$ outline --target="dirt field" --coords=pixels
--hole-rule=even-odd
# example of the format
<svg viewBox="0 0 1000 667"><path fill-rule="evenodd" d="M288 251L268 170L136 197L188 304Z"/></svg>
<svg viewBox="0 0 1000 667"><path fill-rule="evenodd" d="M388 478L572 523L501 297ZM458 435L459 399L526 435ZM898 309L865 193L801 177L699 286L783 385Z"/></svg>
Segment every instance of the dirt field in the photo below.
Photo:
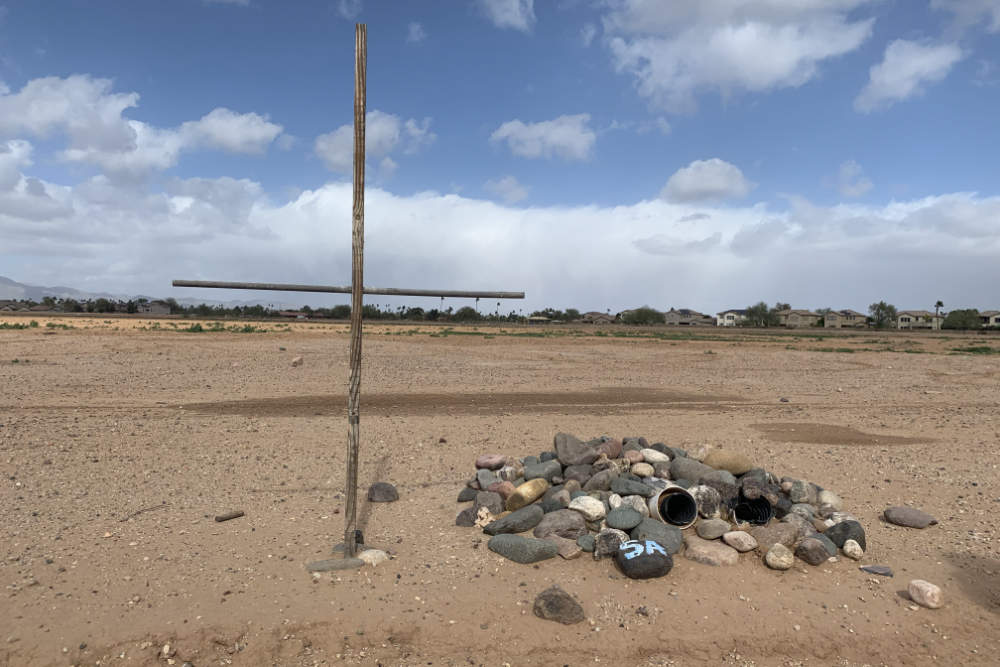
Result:
<svg viewBox="0 0 1000 667"><path fill-rule="evenodd" d="M366 542L390 551L395 559L375 568L312 577L303 567L342 540L348 343L344 325L263 323L258 332L186 331L189 321L36 318L38 327L0 331L0 574L4 586L0 619L0 664L21 665L376 665L854 665L997 664L1000 651L1000 470L1000 355L955 353L954 348L1000 346L996 337L867 332L827 338L824 330L752 335L743 332L659 330L624 336L590 330L449 330L438 327L376 326L366 329L362 409L362 488L379 479L399 486L400 502L360 507ZM454 526L458 495L479 453L534 454L549 449L558 430L584 437L637 435L687 448L705 445L742 450L776 474L805 478L838 492L867 528L869 550L862 563L891 565L895 578L866 575L850 560L776 573L750 552L733 568L712 568L678 557L669 576L643 583L624 579L609 561L554 559L529 567L490 554L481 531ZM533 617L531 601L554 582L581 600L589 620L567 627ZM887 525L878 518L885 506L910 503L935 515L941 523L921 531ZM947 604L937 611L914 607L903 591L914 577L941 585ZM233 508L247 516L220 524L211 517Z"/></svg>

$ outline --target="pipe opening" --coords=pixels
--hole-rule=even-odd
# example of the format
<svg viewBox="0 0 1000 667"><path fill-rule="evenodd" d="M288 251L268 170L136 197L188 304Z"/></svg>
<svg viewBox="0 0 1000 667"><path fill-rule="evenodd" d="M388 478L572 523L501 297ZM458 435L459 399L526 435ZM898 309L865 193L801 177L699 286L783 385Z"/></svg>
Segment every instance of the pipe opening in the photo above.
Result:
<svg viewBox="0 0 1000 667"><path fill-rule="evenodd" d="M762 525L767 524L774 515L774 511L769 501L765 498L761 497L754 499L747 499L741 494L739 500L733 508L733 512L735 519L739 522L749 523L755 525Z"/></svg>

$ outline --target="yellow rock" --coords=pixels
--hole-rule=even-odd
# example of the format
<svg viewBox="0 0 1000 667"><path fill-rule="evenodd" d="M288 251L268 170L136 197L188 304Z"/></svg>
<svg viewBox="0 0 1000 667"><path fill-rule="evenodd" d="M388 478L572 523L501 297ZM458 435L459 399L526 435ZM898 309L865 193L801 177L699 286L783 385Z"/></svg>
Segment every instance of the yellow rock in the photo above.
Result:
<svg viewBox="0 0 1000 667"><path fill-rule="evenodd" d="M539 498L548 490L549 486L548 482L542 478L538 478L528 481L518 486L515 490L508 498L506 502L506 509L510 511L514 511L530 504Z"/></svg>
<svg viewBox="0 0 1000 667"><path fill-rule="evenodd" d="M716 449L710 452L703 460L704 464L717 469L725 470L734 475L742 475L754 467L753 463L747 455L729 450Z"/></svg>

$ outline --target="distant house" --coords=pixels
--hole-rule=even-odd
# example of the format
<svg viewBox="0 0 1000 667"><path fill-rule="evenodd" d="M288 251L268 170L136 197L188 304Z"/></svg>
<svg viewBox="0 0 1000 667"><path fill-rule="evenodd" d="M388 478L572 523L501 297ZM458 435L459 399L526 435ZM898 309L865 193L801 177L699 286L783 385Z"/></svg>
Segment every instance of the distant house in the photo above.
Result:
<svg viewBox="0 0 1000 667"><path fill-rule="evenodd" d="M21 310L21 305L19 302L12 300L0 300L0 312L10 312L14 311Z"/></svg>
<svg viewBox="0 0 1000 667"><path fill-rule="evenodd" d="M778 316L780 325L789 328L793 328L808 327L816 325L821 317L819 314L806 310L790 309L777 311L776 315Z"/></svg>
<svg viewBox="0 0 1000 667"><path fill-rule="evenodd" d="M898 312L897 319L897 329L925 329L936 330L940 329L943 321L943 317L932 312L924 310L906 310Z"/></svg>
<svg viewBox="0 0 1000 667"><path fill-rule="evenodd" d="M550 318L543 316L531 316L527 318L527 323L530 325L546 325L551 322Z"/></svg>
<svg viewBox="0 0 1000 667"><path fill-rule="evenodd" d="M616 318L612 315L595 311L590 311L582 315L580 319L581 322L591 324L601 324L614 323Z"/></svg>
<svg viewBox="0 0 1000 667"><path fill-rule="evenodd" d="M984 327L991 327L1000 328L1000 311L994 310L989 310L980 312L981 325Z"/></svg>
<svg viewBox="0 0 1000 667"><path fill-rule="evenodd" d="M165 315L170 314L170 306L166 301L158 300L141 303L137 305L137 313L155 315Z"/></svg>
<svg viewBox="0 0 1000 667"><path fill-rule="evenodd" d="M679 309L675 309L671 306L670 310L664 313L665 319L665 324L669 325L684 326L715 326L716 322L715 318L705 314L685 308Z"/></svg>
<svg viewBox="0 0 1000 667"><path fill-rule="evenodd" d="M838 311L832 311L826 314L824 318L824 328L845 328L862 327L866 326L867 321L867 317L863 314L853 310L847 309Z"/></svg>
<svg viewBox="0 0 1000 667"><path fill-rule="evenodd" d="M716 326L737 326L742 322L747 320L747 309L731 309L717 313L716 320Z"/></svg>
<svg viewBox="0 0 1000 667"><path fill-rule="evenodd" d="M31 312L51 312L55 309L50 306L42 304L38 304L27 309Z"/></svg>

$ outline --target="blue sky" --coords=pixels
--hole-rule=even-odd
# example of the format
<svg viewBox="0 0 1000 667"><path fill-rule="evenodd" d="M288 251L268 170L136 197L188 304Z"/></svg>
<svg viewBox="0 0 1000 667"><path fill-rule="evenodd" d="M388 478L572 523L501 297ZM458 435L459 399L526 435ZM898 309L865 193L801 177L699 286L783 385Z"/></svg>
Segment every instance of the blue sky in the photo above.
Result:
<svg viewBox="0 0 1000 667"><path fill-rule="evenodd" d="M959 307L1000 308L1000 167L1000 0L703 0L697 4L642 0L485 0L439 3L233 0L118 3L116 2L5 2L0 17L0 275L35 284L65 284L115 293L234 298L232 294L170 289L172 277L347 284L350 258L350 135L355 21L368 24L368 285L525 290L529 298L516 308L565 307L602 310L642 305L718 310L777 299L801 307L864 308L883 298L902 308Z"/></svg>

